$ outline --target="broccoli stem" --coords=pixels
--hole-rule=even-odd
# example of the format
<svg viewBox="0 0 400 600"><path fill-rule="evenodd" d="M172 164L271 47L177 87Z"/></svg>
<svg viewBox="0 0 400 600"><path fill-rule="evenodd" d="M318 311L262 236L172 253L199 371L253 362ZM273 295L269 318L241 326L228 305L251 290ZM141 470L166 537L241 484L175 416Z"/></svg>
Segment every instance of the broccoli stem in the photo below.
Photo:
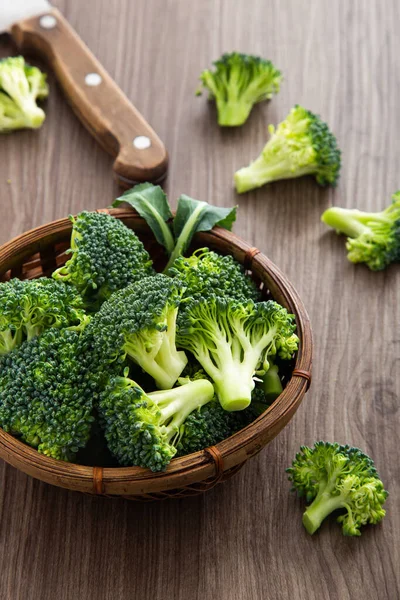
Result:
<svg viewBox="0 0 400 600"><path fill-rule="evenodd" d="M8 329L0 332L0 356L3 354L8 354L12 350L21 344L22 340L22 331L19 329L15 331Z"/></svg>
<svg viewBox="0 0 400 600"><path fill-rule="evenodd" d="M218 101L217 98L218 124L221 126L241 126L247 119L254 103L248 103L242 100L236 100Z"/></svg>
<svg viewBox="0 0 400 600"><path fill-rule="evenodd" d="M172 387L184 369L188 361L188 360L184 351L177 351L176 346L176 321L178 309L169 311L167 318L167 331L164 333L161 345L155 359L160 367L162 367L167 375L159 380L156 380L156 385L161 389L168 389Z"/></svg>
<svg viewBox="0 0 400 600"><path fill-rule="evenodd" d="M308 533L312 535L320 526L324 519L331 513L336 510L345 507L343 495L336 496L332 496L331 493L324 491L325 492L320 492L312 503L307 509L303 515L302 522Z"/></svg>
<svg viewBox="0 0 400 600"><path fill-rule="evenodd" d="M262 378L263 382L261 386L264 392L266 401L267 403L271 403L282 393L283 389L282 383L279 374L279 368L275 365L271 365L268 370Z"/></svg>
<svg viewBox="0 0 400 600"><path fill-rule="evenodd" d="M191 413L211 401L214 395L214 388L210 381L204 379L200 379L195 381L191 381L179 387L168 390L162 390L150 393L149 396L157 405L162 415L162 421L167 431L167 438L169 443L178 434L181 427Z"/></svg>
<svg viewBox="0 0 400 600"><path fill-rule="evenodd" d="M249 379L249 375L248 371L240 368L240 364L228 369L222 369L222 377L214 380L217 393L221 406L227 411L231 412L243 410L249 406L251 402L251 394L254 387L253 379Z"/></svg>
<svg viewBox="0 0 400 600"><path fill-rule="evenodd" d="M369 213L357 210L358 209L348 209L337 207L331 207L324 212L321 219L325 224L333 228L339 233L347 235L348 237L355 238L370 230L368 223L372 221L376 223L378 222L391 224L391 219L387 217L384 212L376 213Z"/></svg>
<svg viewBox="0 0 400 600"><path fill-rule="evenodd" d="M163 273L167 273L169 269L173 264L178 257L182 255L183 252L187 245L187 241L191 238L195 229L197 223L200 218L203 211L207 208L208 204L205 202L198 201L198 205L187 220L179 236L176 241L174 249L170 256L169 260L163 272Z"/></svg>
<svg viewBox="0 0 400 600"><path fill-rule="evenodd" d="M292 170L286 160L275 163L271 161L267 162L262 153L259 157L248 166L240 169L235 173L234 178L236 189L238 193L243 193L255 188L260 187L270 182L277 180L295 178L305 175L312 174L315 169L315 165L309 165L305 167Z"/></svg>

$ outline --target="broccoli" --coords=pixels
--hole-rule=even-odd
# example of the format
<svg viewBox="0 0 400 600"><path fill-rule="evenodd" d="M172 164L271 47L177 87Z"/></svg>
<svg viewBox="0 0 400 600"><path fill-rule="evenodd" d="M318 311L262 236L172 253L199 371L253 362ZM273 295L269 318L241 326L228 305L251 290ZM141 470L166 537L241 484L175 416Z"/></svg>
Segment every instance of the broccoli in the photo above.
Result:
<svg viewBox="0 0 400 600"><path fill-rule="evenodd" d="M203 299L189 303L185 310L185 317L180 324L176 341L180 347L191 352L214 383L219 400L224 410L235 411L245 409L251 403L251 393L255 385L253 377L257 371L262 373L269 369L268 359L278 354L284 360L291 358L298 346L298 338L294 333L295 328L294 319L284 308L274 301L255 303L250 300L241 303L230 299L221 299L211 294Z"/></svg>
<svg viewBox="0 0 400 600"><path fill-rule="evenodd" d="M342 523L343 535L360 536L360 527L368 523L375 524L381 521L385 515L385 511L382 507L388 495L378 475L372 459L357 448L326 442L316 442L313 448L302 446L292 465L287 471L294 490L298 492L298 496L305 496L307 502L312 502L303 515L303 523L308 533L313 534L320 526L323 520L335 510L342 509L347 511L338 518L338 522Z"/></svg>
<svg viewBox="0 0 400 600"><path fill-rule="evenodd" d="M211 401L214 395L214 388L208 380L202 379L185 383L181 386L173 389L153 392L146 394L142 388L128 377L128 370L126 369L123 377L112 377L100 398L99 409L109 448L121 465L147 467L154 471L163 471L177 452L177 446L185 428L185 423L190 414Z"/></svg>
<svg viewBox="0 0 400 600"><path fill-rule="evenodd" d="M234 52L230 54L225 54L212 64L216 67L216 71L204 70L200 77L202 85L197 92L199 96L202 92L202 87L208 89L210 99L215 98L218 112L218 122L220 126L239 126L246 122L253 106L262 101L271 99L273 95L279 92L282 76L280 71L275 68L271 61L255 56Z"/></svg>
<svg viewBox="0 0 400 600"><path fill-rule="evenodd" d="M39 128L42 124L45 118L45 114L43 110L37 106L36 101L44 99L48 96L48 86L46 82L46 75L37 68L26 64L23 57L11 57L0 60L0 131L7 131L25 128Z"/></svg>
<svg viewBox="0 0 400 600"><path fill-rule="evenodd" d="M231 256L221 256L205 247L194 252L189 258L179 257L168 271L168 275L179 278L185 288L182 298L198 299L211 293L221 298L232 299L239 301L253 300L258 301L261 295L259 290L253 280L245 274L244 268ZM182 303L178 317L179 322L184 315L185 303Z"/></svg>
<svg viewBox="0 0 400 600"><path fill-rule="evenodd" d="M52 274L55 279L73 284L87 300L89 306L95 309L115 291L121 289L142 278L153 274L152 262L142 243L137 237L134 232L125 226L122 222L107 214L83 211L75 217L70 217L73 224L70 253L71 257L65 264Z"/></svg>
<svg viewBox="0 0 400 600"><path fill-rule="evenodd" d="M354 263L364 262L371 270L376 271L384 269L391 263L400 261L400 190L392 195L392 202L384 211L368 213L354 209L347 209L336 207L329 208L322 214L322 221L327 225L335 229L338 233L342 233L348 236L346 247L348 251L348 259Z"/></svg>
<svg viewBox="0 0 400 600"><path fill-rule="evenodd" d="M236 171L234 178L237 192L242 193L261 186L267 183L283 179L295 178L305 175L313 175L321 186L330 185L335 186L339 176L341 161L341 154L338 148L336 139L327 126L318 116L296 104L286 119L278 125L276 129L270 124L269 131L272 137L267 143L258 158L248 166Z"/></svg>
<svg viewBox="0 0 400 600"><path fill-rule="evenodd" d="M20 280L15 278L0 284L0 355L8 353L22 343L25 339L29 340L51 327L70 327L77 326L89 320L84 311L83 300L75 289L62 283L49 278L40 278L36 280Z"/></svg>
<svg viewBox="0 0 400 600"><path fill-rule="evenodd" d="M282 383L279 374L279 370L278 366L274 364L270 364L268 371L263 375L260 388L263 392L265 399L262 401L265 403L270 404L280 395L283 390ZM263 411L266 407L265 405Z"/></svg>
<svg viewBox="0 0 400 600"><path fill-rule="evenodd" d="M92 404L96 396L97 384L95 377L90 375L90 356L81 343L81 331L51 328L47 330L39 336L24 342L17 348L8 354L0 357L0 426L6 431L21 438L26 443L36 448L41 453L56 459L68 461L73 460L79 448L84 447L89 438L92 420Z"/></svg>
<svg viewBox="0 0 400 600"><path fill-rule="evenodd" d="M167 389L171 388L185 367L187 360L185 353L176 349L175 341L177 316L181 293L173 279L161 274L146 278L141 281L113 294L111 298L103 304L99 312L95 314L87 330L87 335L91 336L93 349L96 355L98 364L110 364L115 361L121 361L128 357L137 363L143 370L154 378L158 388Z"/></svg>

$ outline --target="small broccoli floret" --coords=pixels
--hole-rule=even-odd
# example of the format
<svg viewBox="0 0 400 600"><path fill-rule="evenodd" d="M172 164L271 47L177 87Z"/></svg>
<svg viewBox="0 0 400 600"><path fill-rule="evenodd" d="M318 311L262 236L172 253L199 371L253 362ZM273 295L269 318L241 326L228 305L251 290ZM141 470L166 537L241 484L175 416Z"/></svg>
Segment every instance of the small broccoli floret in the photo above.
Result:
<svg viewBox="0 0 400 600"><path fill-rule="evenodd" d="M152 392L148 394L136 383L128 378L128 374L126 370L123 377L112 377L100 400L99 409L109 448L121 465L146 467L154 471L163 471L177 452L177 447L185 427L185 423L191 413L211 401L214 395L214 388L208 380L197 380L169 390Z"/></svg>
<svg viewBox="0 0 400 600"><path fill-rule="evenodd" d="M348 209L333 207L325 211L322 216L322 221L327 225L335 229L338 233L342 233L348 236L346 247L348 251L348 260L354 263L364 262L371 270L376 271L384 269L391 263L400 261L400 190L392 195L392 202L384 211L368 213L354 209Z"/></svg>
<svg viewBox="0 0 400 600"><path fill-rule="evenodd" d="M68 461L73 460L79 448L84 447L89 437L92 420L92 404L96 394L96 381L90 374L90 361L89 356L80 345L80 332L64 329L49 329L39 336L25 342L19 347L8 354L0 357L0 426L6 431L21 438L26 443L36 448L41 453L56 459Z"/></svg>
<svg viewBox="0 0 400 600"><path fill-rule="evenodd" d="M216 100L218 115L218 122L220 126L238 126L243 124L247 119L254 104L271 99L273 95L279 92L282 76L280 71L275 68L271 61L255 56L234 52L230 54L225 54L218 60L213 63L215 71L207 70L203 71L200 77L202 86L197 93L202 94L202 87L208 89L209 97Z"/></svg>
<svg viewBox="0 0 400 600"><path fill-rule="evenodd" d="M342 509L347 512L338 517L338 522L342 523L344 535L359 536L361 526L369 523L375 524L381 521L385 515L385 511L382 507L388 495L378 475L372 460L359 449L328 442L317 442L313 448L302 446L291 467L287 471L294 490L298 492L298 496L305 496L307 502L313 501L303 515L303 523L307 531L312 534L319 528L323 520L335 510Z"/></svg>
<svg viewBox="0 0 400 600"><path fill-rule="evenodd" d="M297 348L298 337L294 334L294 317L275 301L255 303L250 300L245 303L220 299L210 294L207 298L189 303L185 310L185 319L180 323L177 340L179 346L191 352L214 382L219 401L225 410L234 411L245 409L251 403L251 394L255 384L253 377L257 371L265 372L269 366L268 359L276 355L284 359L290 357Z"/></svg>
<svg viewBox="0 0 400 600"><path fill-rule="evenodd" d="M16 278L0 284L0 355L8 353L22 343L25 339L29 340L51 327L61 328L78 326L88 320L85 312L82 298L75 289L62 283L49 278L42 278L22 281Z"/></svg>
<svg viewBox="0 0 400 600"><path fill-rule="evenodd" d="M48 96L48 86L46 82L46 75L37 68L26 64L23 57L11 57L0 60L0 131L6 131L24 128L37 128L41 126L45 118L45 114L43 110L37 106L36 101L44 99Z"/></svg>
<svg viewBox="0 0 400 600"><path fill-rule="evenodd" d="M128 357L137 363L141 368L155 379L157 387L167 389L172 387L185 367L187 360L185 353L176 349L175 339L176 335L176 321L181 293L174 280L162 274L145 278L141 281L113 294L109 300L103 304L99 312L95 314L86 333L93 338L93 347L99 358L97 360L101 365Z"/></svg>
<svg viewBox="0 0 400 600"><path fill-rule="evenodd" d="M285 120L279 124L275 131L274 125L269 125L270 139L265 146L260 156L248 166L236 171L234 178L237 192L242 193L261 186L267 183L283 179L295 178L306 175L313 175L321 186L336 185L339 176L341 161L341 153L337 146L337 140L328 127L318 116L300 106L296 105L291 111Z"/></svg>
<svg viewBox="0 0 400 600"><path fill-rule="evenodd" d="M195 251L189 258L179 257L168 271L169 276L178 277L185 289L183 293L183 299L197 299L212 294L223 299L233 299L238 301L259 300L261 296L260 292L253 280L245 272L243 267L231 256L222 256L206 248ZM181 306L178 320L182 320L185 309L185 301Z"/></svg>
<svg viewBox="0 0 400 600"><path fill-rule="evenodd" d="M69 252L71 257L64 266L56 270L52 275L56 279L73 284L85 298L96 308L96 300L99 304L104 300L110 297L113 292L124 288L130 284L154 273L149 255L142 244L133 231L126 227L122 222L107 214L83 211L75 217L70 217L73 227Z"/></svg>

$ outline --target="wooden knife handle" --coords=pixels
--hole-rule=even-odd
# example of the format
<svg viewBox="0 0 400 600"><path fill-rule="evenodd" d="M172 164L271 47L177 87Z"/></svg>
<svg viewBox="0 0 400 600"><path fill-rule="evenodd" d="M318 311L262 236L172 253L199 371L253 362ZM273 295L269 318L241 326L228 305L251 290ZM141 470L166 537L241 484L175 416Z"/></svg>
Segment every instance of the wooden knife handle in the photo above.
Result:
<svg viewBox="0 0 400 600"><path fill-rule="evenodd" d="M68 100L77 116L108 153L116 157L113 167L117 179L124 188L135 182L149 181L153 182L162 180L166 176L168 157L164 145L153 130L112 79L57 9L52 9L45 14L19 22L12 27L11 33L18 47L23 51L30 51L41 55L54 71L59 82Z"/></svg>

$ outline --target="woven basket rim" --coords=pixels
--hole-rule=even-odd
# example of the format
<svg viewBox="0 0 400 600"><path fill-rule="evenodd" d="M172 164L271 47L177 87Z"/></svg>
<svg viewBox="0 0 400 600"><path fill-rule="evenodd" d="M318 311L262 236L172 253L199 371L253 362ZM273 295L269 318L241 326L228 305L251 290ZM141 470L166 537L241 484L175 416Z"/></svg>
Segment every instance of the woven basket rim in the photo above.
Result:
<svg viewBox="0 0 400 600"><path fill-rule="evenodd" d="M292 374L283 391L270 407L251 424L216 445L225 463L225 469L229 469L237 465L239 461L229 460L238 450L257 440L266 428L272 428L288 414L288 421L304 395L308 382L302 376ZM165 489L161 481L168 481L168 488L178 487L185 475L198 470L202 479L213 474L214 467L209 454L204 450L172 460L166 471L157 473L138 467L102 467L102 479L108 493L113 494L112 483L116 482L128 484L135 482L135 489L146 486L146 482L158 480L157 488ZM93 482L94 467L59 461L41 454L36 450L0 428L0 454L4 459L18 467L27 460L37 465L43 473L48 472L53 477L63 479L62 487L66 487L64 478L78 479ZM295 364L294 370L311 373L312 365L312 335L310 322L303 303L296 290L274 263L257 250L253 255L256 262L276 283L296 317L297 332L301 341ZM72 228L69 218L63 218L43 225L25 232L0 246L0 270L3 262L15 255L15 249L21 257L25 242L37 242L45 236L55 236ZM245 253L254 250L249 244L236 235L216 226L211 232L196 234L212 245L213 240L227 241ZM147 224L131 209L109 209L110 214L122 220L132 221L147 228ZM249 457L256 452L252 451Z"/></svg>

